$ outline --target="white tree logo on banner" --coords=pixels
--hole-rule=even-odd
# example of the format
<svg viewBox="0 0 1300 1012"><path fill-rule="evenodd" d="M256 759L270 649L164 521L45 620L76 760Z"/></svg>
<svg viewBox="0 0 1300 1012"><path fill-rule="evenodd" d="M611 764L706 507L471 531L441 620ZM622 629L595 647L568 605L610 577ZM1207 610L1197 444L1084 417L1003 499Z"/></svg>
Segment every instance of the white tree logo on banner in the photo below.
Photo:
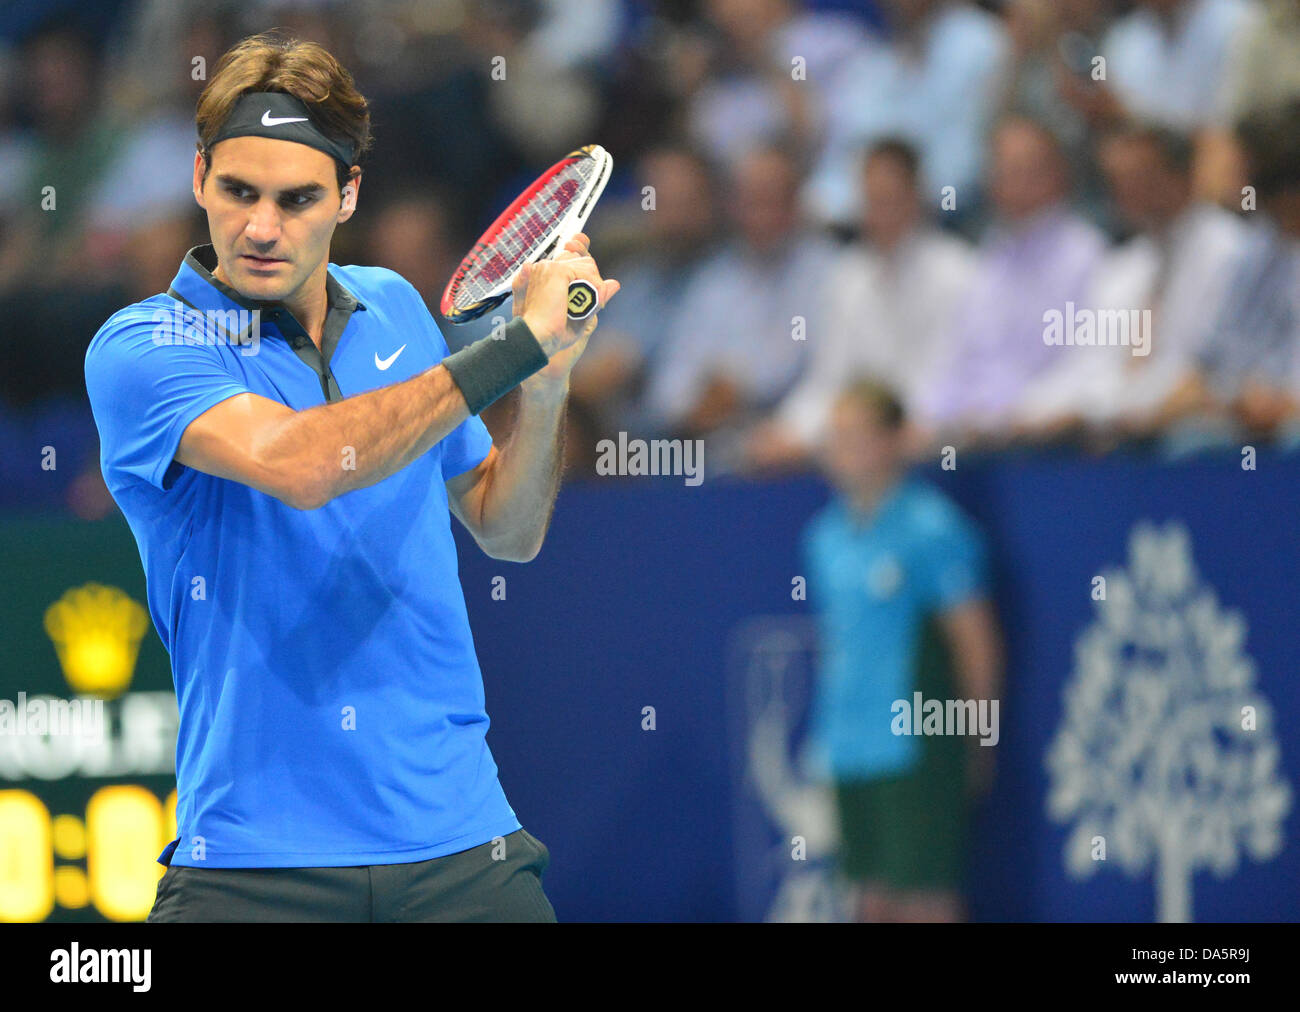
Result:
<svg viewBox="0 0 1300 1012"><path fill-rule="evenodd" d="M1128 569L1105 572L1105 599L1096 601L1096 618L1075 643L1075 669L1064 693L1065 717L1045 760L1052 781L1046 807L1055 822L1075 822L1063 855L1070 876L1082 879L1113 863L1133 878L1153 868L1159 921L1191 921L1193 872L1206 867L1222 879L1236 871L1243 852L1256 862L1268 861L1283 849L1282 823L1291 808L1292 790L1279 774L1280 750L1274 736L1272 708L1256 689L1254 664L1242 649L1248 627L1240 614L1221 609L1214 591L1196 574L1187 529L1175 522L1160 528L1143 521L1130 534Z"/></svg>

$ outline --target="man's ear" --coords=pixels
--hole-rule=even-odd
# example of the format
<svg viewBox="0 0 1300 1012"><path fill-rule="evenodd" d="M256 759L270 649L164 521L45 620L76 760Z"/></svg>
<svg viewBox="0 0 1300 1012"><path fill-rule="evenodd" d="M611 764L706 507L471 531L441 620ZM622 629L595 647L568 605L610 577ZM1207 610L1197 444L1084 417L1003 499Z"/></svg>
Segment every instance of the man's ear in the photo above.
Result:
<svg viewBox="0 0 1300 1012"><path fill-rule="evenodd" d="M193 191L196 202L200 207L206 210L206 206L202 193L204 173L206 168L206 161L201 152L196 151L195 158L193 180Z"/></svg>
<svg viewBox="0 0 1300 1012"><path fill-rule="evenodd" d="M337 220L340 224L348 220L355 211L361 180L361 172L358 166L353 166L351 177L342 189L341 198L341 205Z"/></svg>

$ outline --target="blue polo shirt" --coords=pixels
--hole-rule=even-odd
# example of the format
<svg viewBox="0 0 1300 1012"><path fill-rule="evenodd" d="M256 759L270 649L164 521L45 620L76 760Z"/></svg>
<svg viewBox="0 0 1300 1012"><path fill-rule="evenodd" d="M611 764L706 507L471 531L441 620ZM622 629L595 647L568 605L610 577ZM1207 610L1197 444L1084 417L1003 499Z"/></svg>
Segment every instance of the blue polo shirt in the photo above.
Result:
<svg viewBox="0 0 1300 1012"><path fill-rule="evenodd" d="M892 734L893 703L900 698L912 704L924 621L928 618L986 593L985 554L981 537L971 520L937 489L909 477L893 487L869 518L857 517L842 498L836 498L814 517L804 532L803 547L809 573L808 598L818 615L821 637L821 662L809 728L816 754L837 779L870 779L904 774L918 762L922 745L916 736Z"/></svg>
<svg viewBox="0 0 1300 1012"><path fill-rule="evenodd" d="M211 275L216 263L211 246L187 254L170 291L116 312L91 340L85 363L87 388L101 440L103 476L135 535L146 575L149 611L170 657L180 716L176 761L178 838L164 850L159 862L200 867L305 867L415 862L462 851L521 828L501 788L485 736L490 723L461 588L445 481L477 466L490 451L491 437L478 417L471 417L422 456L389 478L310 511L299 511L253 488L182 466L173 459L188 423L228 397L248 391L301 410L408 379L442 361L448 347L416 290L396 273L382 268L328 265L329 309L321 352L282 305L247 302Z"/></svg>

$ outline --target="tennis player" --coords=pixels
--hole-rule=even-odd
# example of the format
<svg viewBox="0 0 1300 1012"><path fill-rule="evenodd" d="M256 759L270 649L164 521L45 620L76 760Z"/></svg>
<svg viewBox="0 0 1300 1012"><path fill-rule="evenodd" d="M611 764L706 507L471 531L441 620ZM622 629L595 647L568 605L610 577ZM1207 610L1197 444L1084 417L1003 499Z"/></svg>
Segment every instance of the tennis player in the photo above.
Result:
<svg viewBox="0 0 1300 1012"><path fill-rule="evenodd" d="M367 105L346 69L316 44L255 35L225 54L198 102L194 194L207 215L212 244L188 252L169 291L118 311L97 332L86 354L86 383L100 435L102 471L138 542L153 621L169 653L179 705L177 838L167 845L151 921L554 921L542 884L549 851L523 828L503 793L485 737L489 724L448 515L453 512L492 558L529 562L541 548L558 486L561 421L571 370L597 322L568 323L568 282L585 278L607 303L619 283L602 279L581 235L557 259L527 268L514 286L514 318L500 333L452 355L417 291L392 270L329 264L331 235L355 211L369 131ZM477 414L516 385L521 388L517 422L506 444L496 447Z"/></svg>

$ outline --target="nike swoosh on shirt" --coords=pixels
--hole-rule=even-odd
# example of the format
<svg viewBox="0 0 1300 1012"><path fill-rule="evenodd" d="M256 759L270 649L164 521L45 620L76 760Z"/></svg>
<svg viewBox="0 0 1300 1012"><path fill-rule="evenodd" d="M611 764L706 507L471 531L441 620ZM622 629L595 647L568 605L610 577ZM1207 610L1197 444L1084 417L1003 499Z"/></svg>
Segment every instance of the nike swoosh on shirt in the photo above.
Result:
<svg viewBox="0 0 1300 1012"><path fill-rule="evenodd" d="M406 346L406 343L390 356L385 359L381 359L376 351L374 354L374 359L376 368L383 371L388 369L402 352Z"/></svg>
<svg viewBox="0 0 1300 1012"><path fill-rule="evenodd" d="M301 122L308 121L303 117L272 117L269 108L263 115L261 121L262 125L269 127L294 122Z"/></svg>

